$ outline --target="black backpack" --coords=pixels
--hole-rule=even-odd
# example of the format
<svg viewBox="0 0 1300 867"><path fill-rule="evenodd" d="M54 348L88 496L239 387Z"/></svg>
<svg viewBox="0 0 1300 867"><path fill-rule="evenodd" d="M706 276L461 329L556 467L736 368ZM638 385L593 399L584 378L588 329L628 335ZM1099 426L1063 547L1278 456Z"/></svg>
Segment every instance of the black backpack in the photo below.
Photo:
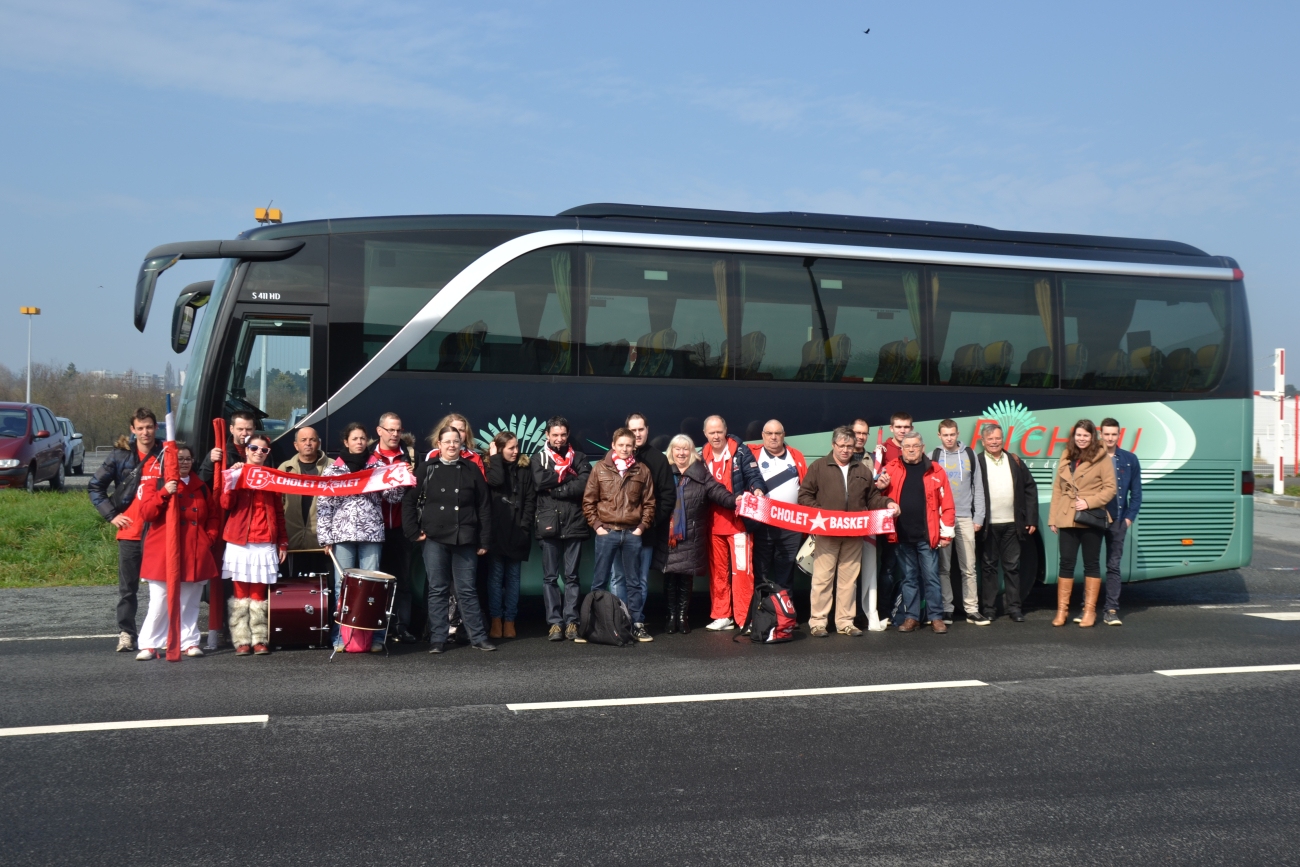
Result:
<svg viewBox="0 0 1300 867"><path fill-rule="evenodd" d="M749 639L756 643L780 643L792 640L797 624L795 608L787 590L769 581L761 581L755 587L749 614ZM736 640L743 636L737 636Z"/></svg>
<svg viewBox="0 0 1300 867"><path fill-rule="evenodd" d="M615 594L602 590L596 590L589 593L582 602L578 630L579 637L591 643L619 646L625 646L634 643L630 614L625 604Z"/></svg>

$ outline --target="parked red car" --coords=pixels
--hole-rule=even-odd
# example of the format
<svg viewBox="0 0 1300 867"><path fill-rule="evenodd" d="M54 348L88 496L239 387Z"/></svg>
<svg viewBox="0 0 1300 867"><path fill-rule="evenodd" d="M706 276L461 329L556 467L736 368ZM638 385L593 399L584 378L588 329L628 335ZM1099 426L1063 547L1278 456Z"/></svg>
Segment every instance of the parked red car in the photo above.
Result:
<svg viewBox="0 0 1300 867"><path fill-rule="evenodd" d="M49 481L52 490L61 490L64 485L65 456L69 447L61 428L52 412L42 405L0 402L0 488L25 486L30 493L40 481Z"/></svg>

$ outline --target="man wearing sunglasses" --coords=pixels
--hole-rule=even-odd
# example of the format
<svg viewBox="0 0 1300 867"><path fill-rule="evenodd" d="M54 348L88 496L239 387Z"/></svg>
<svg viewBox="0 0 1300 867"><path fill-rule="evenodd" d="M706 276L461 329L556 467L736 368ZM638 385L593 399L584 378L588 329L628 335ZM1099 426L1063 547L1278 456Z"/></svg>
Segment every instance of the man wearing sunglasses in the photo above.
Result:
<svg viewBox="0 0 1300 867"><path fill-rule="evenodd" d="M398 622L396 640L401 643L413 643L418 639L412 629L413 604L410 577L411 546L403 531L402 503L381 503L385 525L385 540L381 556L380 570L396 577L396 590L395 610ZM403 428L401 419L396 413L386 412L380 417L376 431L377 441L367 466L387 466L403 461L410 468L414 468L414 457L402 441Z"/></svg>

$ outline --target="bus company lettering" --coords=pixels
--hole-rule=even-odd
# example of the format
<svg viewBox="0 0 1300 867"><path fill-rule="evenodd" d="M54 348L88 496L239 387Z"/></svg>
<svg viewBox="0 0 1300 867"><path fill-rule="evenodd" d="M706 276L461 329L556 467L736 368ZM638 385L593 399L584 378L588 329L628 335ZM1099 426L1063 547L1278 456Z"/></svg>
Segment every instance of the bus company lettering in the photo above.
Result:
<svg viewBox="0 0 1300 867"><path fill-rule="evenodd" d="M1043 458L1053 457L1059 448L1063 449L1068 445L1071 431L1070 427L1053 426L1049 435L1047 426L1035 424L1023 430L1018 439L1015 426L1004 426L1004 442L1007 447L1024 457ZM1127 429L1121 427L1118 447L1136 452L1144 428L1138 427L1135 432L1131 444L1126 446ZM972 440L979 443L981 426L993 423L1001 423L1000 419L982 417L976 420Z"/></svg>
<svg viewBox="0 0 1300 867"><path fill-rule="evenodd" d="M249 293L251 300L264 301L277 301L281 300L281 294L277 292L260 292L254 291Z"/></svg>

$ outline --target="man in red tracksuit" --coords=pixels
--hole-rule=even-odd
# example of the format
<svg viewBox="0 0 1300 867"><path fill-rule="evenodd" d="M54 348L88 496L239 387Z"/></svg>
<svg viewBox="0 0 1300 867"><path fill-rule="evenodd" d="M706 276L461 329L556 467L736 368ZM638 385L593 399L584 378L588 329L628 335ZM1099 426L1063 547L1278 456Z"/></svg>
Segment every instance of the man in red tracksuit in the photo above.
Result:
<svg viewBox="0 0 1300 867"><path fill-rule="evenodd" d="M955 534L955 507L947 472L924 454L924 445L920 434L913 431L903 435L899 459L890 462L884 467L890 479L888 495L902 509L890 538L902 571L901 604L893 619L900 632L914 632L921 626L920 597L924 595L927 617L934 633L943 634L948 630L944 623L937 550L950 544Z"/></svg>
<svg viewBox="0 0 1300 867"><path fill-rule="evenodd" d="M744 627L754 587L752 536L745 524L734 512L711 504L710 595L713 621L706 627L714 631L730 629L737 625ZM728 436L725 420L715 414L704 421L704 433L708 442L701 448L701 459L708 471L732 493L737 494L747 491L766 494L767 489L752 452L739 438Z"/></svg>

